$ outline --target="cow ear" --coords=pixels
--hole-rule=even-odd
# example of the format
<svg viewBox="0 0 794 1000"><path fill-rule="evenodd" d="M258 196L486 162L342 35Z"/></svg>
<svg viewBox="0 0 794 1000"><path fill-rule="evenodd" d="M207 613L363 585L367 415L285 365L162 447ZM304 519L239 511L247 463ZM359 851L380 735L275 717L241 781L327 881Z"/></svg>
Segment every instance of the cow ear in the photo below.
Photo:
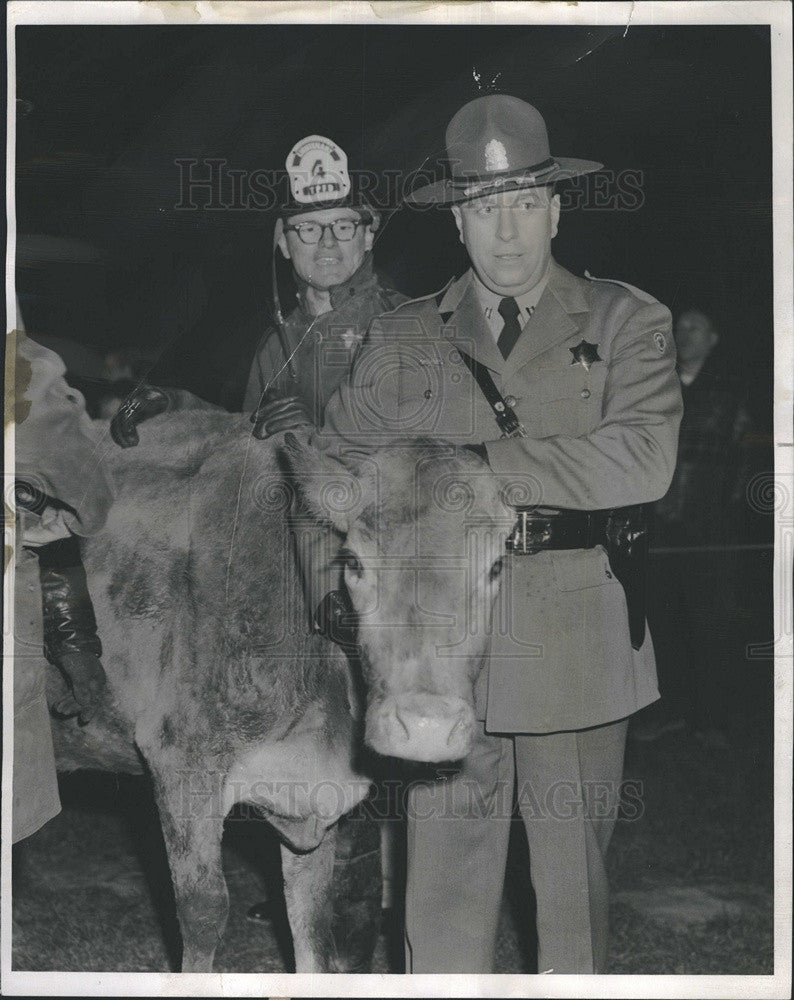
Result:
<svg viewBox="0 0 794 1000"><path fill-rule="evenodd" d="M334 457L320 451L309 443L298 439L293 433L287 432L284 437L282 451L299 492L310 512L320 521L331 525L343 534L347 534L352 521L362 509L362 489L358 476L351 470Z"/></svg>

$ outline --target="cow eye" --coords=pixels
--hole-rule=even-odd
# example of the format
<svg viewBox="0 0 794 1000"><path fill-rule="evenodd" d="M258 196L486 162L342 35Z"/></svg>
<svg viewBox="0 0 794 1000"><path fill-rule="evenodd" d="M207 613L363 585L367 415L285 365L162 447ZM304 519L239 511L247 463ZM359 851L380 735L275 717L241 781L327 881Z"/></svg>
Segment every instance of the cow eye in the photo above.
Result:
<svg viewBox="0 0 794 1000"><path fill-rule="evenodd" d="M503 560L500 556L493 564L489 572L489 579L492 583L498 580L502 572L503 566Z"/></svg>
<svg viewBox="0 0 794 1000"><path fill-rule="evenodd" d="M349 549L343 549L341 553L341 557L343 561L345 571L349 573L356 579L360 579L363 574L363 567L360 561L354 552Z"/></svg>

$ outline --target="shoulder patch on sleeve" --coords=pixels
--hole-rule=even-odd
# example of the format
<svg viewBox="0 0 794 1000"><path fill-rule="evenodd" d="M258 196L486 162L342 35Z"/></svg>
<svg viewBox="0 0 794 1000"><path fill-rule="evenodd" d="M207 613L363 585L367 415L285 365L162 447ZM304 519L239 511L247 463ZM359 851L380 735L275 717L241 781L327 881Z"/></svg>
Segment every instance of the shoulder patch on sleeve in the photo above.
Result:
<svg viewBox="0 0 794 1000"><path fill-rule="evenodd" d="M653 341L659 353L664 354L667 348L667 340L664 335L659 330L653 333Z"/></svg>
<svg viewBox="0 0 794 1000"><path fill-rule="evenodd" d="M586 269L583 274L588 280L593 281L604 282L620 286L642 301L649 303L658 303L657 299L646 292L628 283L620 281L616 279L601 278L591 275Z"/></svg>

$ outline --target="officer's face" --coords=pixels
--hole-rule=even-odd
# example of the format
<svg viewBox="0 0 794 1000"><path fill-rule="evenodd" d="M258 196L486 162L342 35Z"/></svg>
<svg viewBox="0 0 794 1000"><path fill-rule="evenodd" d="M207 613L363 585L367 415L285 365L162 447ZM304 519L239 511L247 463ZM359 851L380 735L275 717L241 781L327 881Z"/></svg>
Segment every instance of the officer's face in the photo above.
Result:
<svg viewBox="0 0 794 1000"><path fill-rule="evenodd" d="M360 266L366 253L372 249L373 237L371 226L358 226L352 240L339 242L327 227L318 244L308 245L302 242L297 232L289 230L281 235L278 242L283 255L291 261L297 275L318 291L326 291L343 283L353 276ZM309 212L291 217L287 225L298 225L303 222L330 223L337 220L359 220L359 212L349 208L337 208Z"/></svg>
<svg viewBox="0 0 794 1000"><path fill-rule="evenodd" d="M545 275L551 256L551 241L557 232L560 208L559 196L553 195L547 186L516 191L504 191L452 207L461 240L465 245L477 275L488 288L502 296L518 296L532 289Z"/></svg>
<svg viewBox="0 0 794 1000"><path fill-rule="evenodd" d="M716 344L719 338L708 317L699 311L690 310L681 314L676 323L674 337L676 344L678 359L683 364L694 362L706 357Z"/></svg>

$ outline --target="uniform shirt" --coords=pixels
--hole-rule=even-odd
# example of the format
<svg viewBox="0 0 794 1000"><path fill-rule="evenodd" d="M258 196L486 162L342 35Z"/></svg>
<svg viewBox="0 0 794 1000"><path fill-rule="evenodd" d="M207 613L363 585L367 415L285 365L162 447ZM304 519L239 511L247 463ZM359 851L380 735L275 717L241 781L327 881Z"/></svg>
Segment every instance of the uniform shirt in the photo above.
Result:
<svg viewBox="0 0 794 1000"><path fill-rule="evenodd" d="M497 342L504 326L504 320L498 309L503 297L486 287L472 270L471 276L480 303L492 334ZM546 273L539 283L528 291L515 299L519 309L519 322L522 330L530 318L540 300L548 280L548 268Z"/></svg>
<svg viewBox="0 0 794 1000"><path fill-rule="evenodd" d="M485 442L490 466L500 476L528 475L546 505L589 510L653 501L667 492L673 472L682 404L669 311L648 294L613 281L577 278L552 261L545 289L531 318L507 359L502 357L491 335L482 330L481 312L471 271L437 294L408 303L374 322L350 378L327 408L321 441L325 447L365 453L397 436L429 436L460 444ZM499 390L511 403L528 434L525 438L502 439L491 409L454 348L456 344L489 369Z"/></svg>
<svg viewBox="0 0 794 1000"><path fill-rule="evenodd" d="M272 384L281 394L297 396L304 402L317 425L321 424L327 402L341 382L347 377L354 357L372 319L406 301L406 297L384 285L373 271L372 256L368 253L359 269L349 280L330 290L332 310L314 318L308 311L299 296L299 305L286 317L285 330L296 378L291 380L277 332L273 327L268 329L259 344L251 367L243 404L243 411L252 411L256 408L267 385Z"/></svg>

